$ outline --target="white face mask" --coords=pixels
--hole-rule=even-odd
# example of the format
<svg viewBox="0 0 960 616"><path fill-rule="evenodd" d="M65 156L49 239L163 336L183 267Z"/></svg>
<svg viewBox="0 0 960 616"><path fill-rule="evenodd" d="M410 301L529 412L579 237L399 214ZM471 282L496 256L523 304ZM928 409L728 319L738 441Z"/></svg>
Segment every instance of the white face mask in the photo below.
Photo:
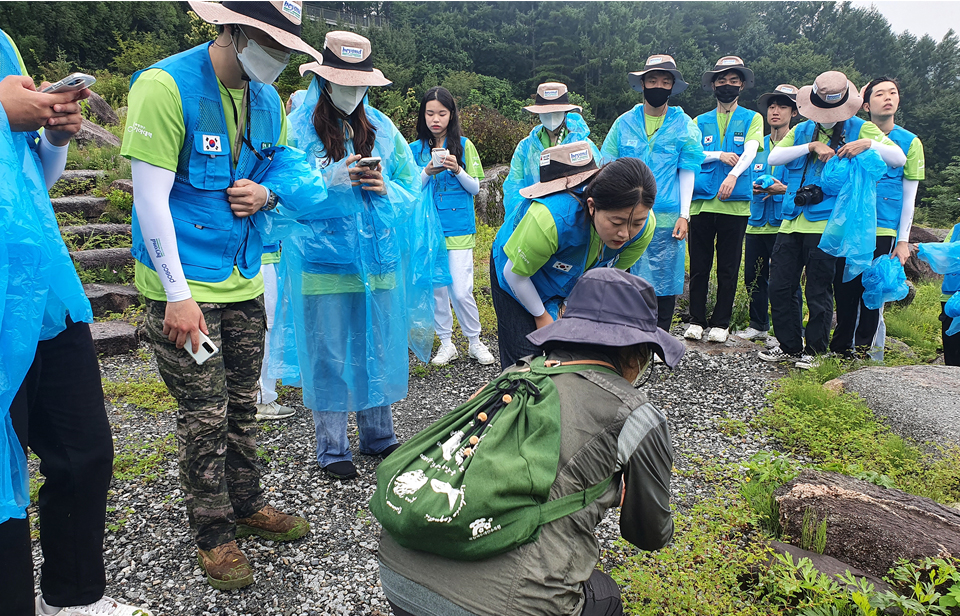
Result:
<svg viewBox="0 0 960 616"><path fill-rule="evenodd" d="M362 101L368 89L366 86L344 86L328 82L327 89L332 103L341 111L346 115L350 115Z"/></svg>
<svg viewBox="0 0 960 616"><path fill-rule="evenodd" d="M543 113L539 114L540 121L547 130L554 131L564 123L566 115L566 112L553 112L551 113Z"/></svg>
<svg viewBox="0 0 960 616"><path fill-rule="evenodd" d="M291 56L290 52L284 52L260 45L255 41L247 37L247 44L242 51L238 52L238 59L250 80L265 84L271 84L275 82L287 65Z"/></svg>

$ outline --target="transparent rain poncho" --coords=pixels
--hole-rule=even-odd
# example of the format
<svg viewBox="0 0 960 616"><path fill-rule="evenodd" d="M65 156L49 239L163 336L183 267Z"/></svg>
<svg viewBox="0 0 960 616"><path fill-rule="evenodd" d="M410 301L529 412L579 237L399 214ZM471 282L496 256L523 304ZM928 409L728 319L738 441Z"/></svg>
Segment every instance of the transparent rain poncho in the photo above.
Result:
<svg viewBox="0 0 960 616"><path fill-rule="evenodd" d="M876 184L888 168L878 153L872 150L868 150L850 159L834 156L825 164L820 177L820 185L825 195L837 195L835 204L820 240L818 247L829 255L846 259L843 281L848 282L868 268L872 262L876 244L877 217L876 212Z"/></svg>
<svg viewBox="0 0 960 616"><path fill-rule="evenodd" d="M903 266L898 258L887 255L883 255L874 259L870 267L863 272L862 283L864 290L862 297L864 304L868 309L877 310L887 302L898 301L906 297L909 290Z"/></svg>
<svg viewBox="0 0 960 616"><path fill-rule="evenodd" d="M60 234L37 158L32 148L36 134L11 132L5 111L0 106L0 164L6 179L0 185L0 331L0 486L0 523L10 518L23 518L29 501L26 460L11 423L10 405L34 359L38 341L53 338L63 330L67 313L77 322L93 320L92 311Z"/></svg>
<svg viewBox="0 0 960 616"><path fill-rule="evenodd" d="M408 342L422 360L428 359L434 336L432 285L433 265L426 259L414 259L428 240L426 227L414 216L420 202L420 177L408 145L390 119L364 102L366 114L378 133L372 155L380 157L388 195L379 196L352 186L346 164L327 160L311 119L325 81L315 77L303 102L290 116L290 142L305 152L311 171L324 177L327 198L298 219L303 228L289 235L283 242L279 272L280 298L271 339L271 358L267 373L302 385L304 404L312 410L349 412L387 405L406 396L408 377ZM354 153L352 141L347 141L347 156Z"/></svg>
<svg viewBox="0 0 960 616"><path fill-rule="evenodd" d="M676 240L672 234L681 210L678 171L682 169L698 173L705 157L701 143L702 135L695 122L678 107L669 107L662 126L653 136L652 142L648 140L643 122L643 105L638 105L619 118L620 143L604 142L602 154L605 163L621 157L635 157L641 159L652 171L656 179L657 193L654 208L657 223L651 243L638 261L630 268L630 272L649 281L654 287L657 296L670 296L683 294L685 266L686 240Z"/></svg>
<svg viewBox="0 0 960 616"><path fill-rule="evenodd" d="M947 276L960 274L960 242L953 242L944 243L919 243L918 248L918 257L922 260L927 262L936 273ZM955 292L945 304L943 309L946 316L952 318L951 324L945 334L951 336L960 332L960 311L960 292ZM956 225L950 235L951 239L956 237L957 227Z"/></svg>
<svg viewBox="0 0 960 616"><path fill-rule="evenodd" d="M444 287L452 284L452 277L450 271L445 238L439 215L434 199L434 194L436 183L432 178L426 185L421 185L420 199L414 216L425 228L422 243L416 247L413 257L418 263L432 268L432 287ZM418 157L413 155L420 172L432 161L429 155L429 149L426 149L426 157ZM427 285L418 285L418 288L425 288Z"/></svg>
<svg viewBox="0 0 960 616"><path fill-rule="evenodd" d="M540 181L540 154L545 149L539 137L540 130L546 130L539 123L517 146L511 160L510 170L503 184L504 206L504 220L511 220L516 210L524 200L519 191ZM589 140L590 130L582 116L575 112L568 112L566 116L566 124L568 132L561 143L571 143L579 141L587 141L599 165L600 157L596 144Z"/></svg>

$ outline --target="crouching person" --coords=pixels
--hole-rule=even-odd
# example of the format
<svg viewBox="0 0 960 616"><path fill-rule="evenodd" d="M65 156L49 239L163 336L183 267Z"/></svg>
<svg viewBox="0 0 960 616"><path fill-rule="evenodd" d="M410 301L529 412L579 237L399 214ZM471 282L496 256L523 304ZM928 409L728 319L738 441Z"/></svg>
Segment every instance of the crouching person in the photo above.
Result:
<svg viewBox="0 0 960 616"><path fill-rule="evenodd" d="M522 359L471 399L403 445L381 464L371 508L383 525L379 552L381 583L395 615L502 616L506 614L607 616L623 614L619 588L610 577L596 569L600 550L593 531L608 509L621 505L620 534L642 550L659 550L671 540L674 531L669 502L673 454L666 417L632 386L656 353L672 369L683 354L682 344L657 326L657 296L649 282L616 268L598 268L585 273L571 292L563 318L526 336L546 354ZM539 488L542 501L526 502Z"/></svg>

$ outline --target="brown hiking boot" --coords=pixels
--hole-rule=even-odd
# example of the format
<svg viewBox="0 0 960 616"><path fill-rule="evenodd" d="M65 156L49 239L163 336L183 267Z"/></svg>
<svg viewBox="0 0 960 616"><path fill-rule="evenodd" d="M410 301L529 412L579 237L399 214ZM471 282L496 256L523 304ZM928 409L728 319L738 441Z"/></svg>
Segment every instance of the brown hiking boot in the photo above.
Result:
<svg viewBox="0 0 960 616"><path fill-rule="evenodd" d="M240 550L235 541L230 542L213 548L208 551L198 549L198 558L200 566L206 573L208 583L213 587L219 590L227 590L240 588L254 583L252 568L244 554Z"/></svg>
<svg viewBox="0 0 960 616"><path fill-rule="evenodd" d="M304 518L280 512L271 505L267 505L262 509L249 517L236 520L236 537L240 538L252 535L256 535L267 540L278 541L288 541L300 538L308 532L310 527L309 522Z"/></svg>

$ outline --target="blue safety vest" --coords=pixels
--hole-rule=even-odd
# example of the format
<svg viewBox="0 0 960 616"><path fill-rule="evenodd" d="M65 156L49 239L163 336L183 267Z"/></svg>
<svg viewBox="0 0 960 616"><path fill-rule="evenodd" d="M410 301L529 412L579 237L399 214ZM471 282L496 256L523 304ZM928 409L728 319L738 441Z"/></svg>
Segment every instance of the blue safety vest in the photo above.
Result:
<svg viewBox="0 0 960 616"><path fill-rule="evenodd" d="M720 136L716 109L696 117L697 124L702 134L702 143L704 151L722 151L742 155L749 130L756 112L738 106L729 119L725 134ZM733 168L720 161L703 161L695 185L693 199L712 199L716 197L722 183ZM752 174L744 172L740 175L728 201L750 201L752 197Z"/></svg>
<svg viewBox="0 0 960 616"><path fill-rule="evenodd" d="M163 70L174 79L180 94L186 133L169 199L169 204L174 223L180 260L187 279L205 282L222 282L230 276L235 265L245 278L253 278L259 273L263 249L261 237L248 217L236 217L231 210L226 191L236 179L246 178L259 159L246 143L242 145L236 169L232 166L231 138L227 131L218 80L209 57L207 43L167 58L149 67ZM279 96L272 86L250 81L249 140L253 147L262 150L277 144L281 134L282 108ZM163 251L161 246L146 246L133 210L133 257L153 270L150 251ZM142 72L132 76L131 88Z"/></svg>
<svg viewBox="0 0 960 616"><path fill-rule="evenodd" d="M960 291L960 273L956 273L952 274L945 274L942 286L942 293L951 295L959 291ZM956 224L953 228L949 236L948 242L955 242L960 241L960 224Z"/></svg>
<svg viewBox="0 0 960 616"><path fill-rule="evenodd" d="M898 230L903 206L903 179L904 167L891 168L888 166L887 171L877 184L877 227ZM916 135L901 127L895 125L894 129L887 135L906 155ZM859 135L860 129L865 121L855 116L848 123L848 133Z"/></svg>
<svg viewBox="0 0 960 616"><path fill-rule="evenodd" d="M782 166L786 177L787 191L782 200L782 220L795 220L802 212L808 221L815 222L828 220L836 202L838 196L825 194L823 199L820 203L803 207L797 206L794 201L797 190L801 187L801 181L806 185L820 185L820 176L824 166L816 157L808 153L787 163ZM794 145L801 145L811 143L817 125L813 121L807 120L797 125L794 129ZM849 122L843 123L837 123L833 130L846 131L848 136L860 132L850 133Z"/></svg>
<svg viewBox="0 0 960 616"><path fill-rule="evenodd" d="M754 195L751 201L751 211L748 225L755 227L762 227L768 224L779 228L782 222L782 211L783 195L772 195L768 196L764 193ZM770 167L767 162L771 147L770 138L768 134L764 139L764 150L758 153L754 160L752 167L752 182L764 175L771 175L778 180L784 183L785 171L783 166L777 167Z"/></svg>
<svg viewBox="0 0 960 616"><path fill-rule="evenodd" d="M588 268L588 260L592 226L587 217L586 210L579 199L566 192L562 192L535 199L547 207L556 226L558 238L558 249L531 278L543 303L549 308L556 308L569 294L578 280ZM493 245L494 264L500 287L516 298L503 276L503 269L508 259L504 251L505 245L532 203L528 198L522 204L512 221L501 226ZM614 267L625 250L642 236L646 228L646 224L637 234L618 249L612 250L602 244L597 263L591 267Z"/></svg>
<svg viewBox="0 0 960 616"><path fill-rule="evenodd" d="M469 194L462 186L456 176L450 170L445 170L429 178L433 191L433 200L438 212L441 225L445 237L476 234L476 225L474 196ZM410 145L417 164L422 168L431 162L431 149L423 141L418 139ZM465 154L467 138L460 136L461 149Z"/></svg>

